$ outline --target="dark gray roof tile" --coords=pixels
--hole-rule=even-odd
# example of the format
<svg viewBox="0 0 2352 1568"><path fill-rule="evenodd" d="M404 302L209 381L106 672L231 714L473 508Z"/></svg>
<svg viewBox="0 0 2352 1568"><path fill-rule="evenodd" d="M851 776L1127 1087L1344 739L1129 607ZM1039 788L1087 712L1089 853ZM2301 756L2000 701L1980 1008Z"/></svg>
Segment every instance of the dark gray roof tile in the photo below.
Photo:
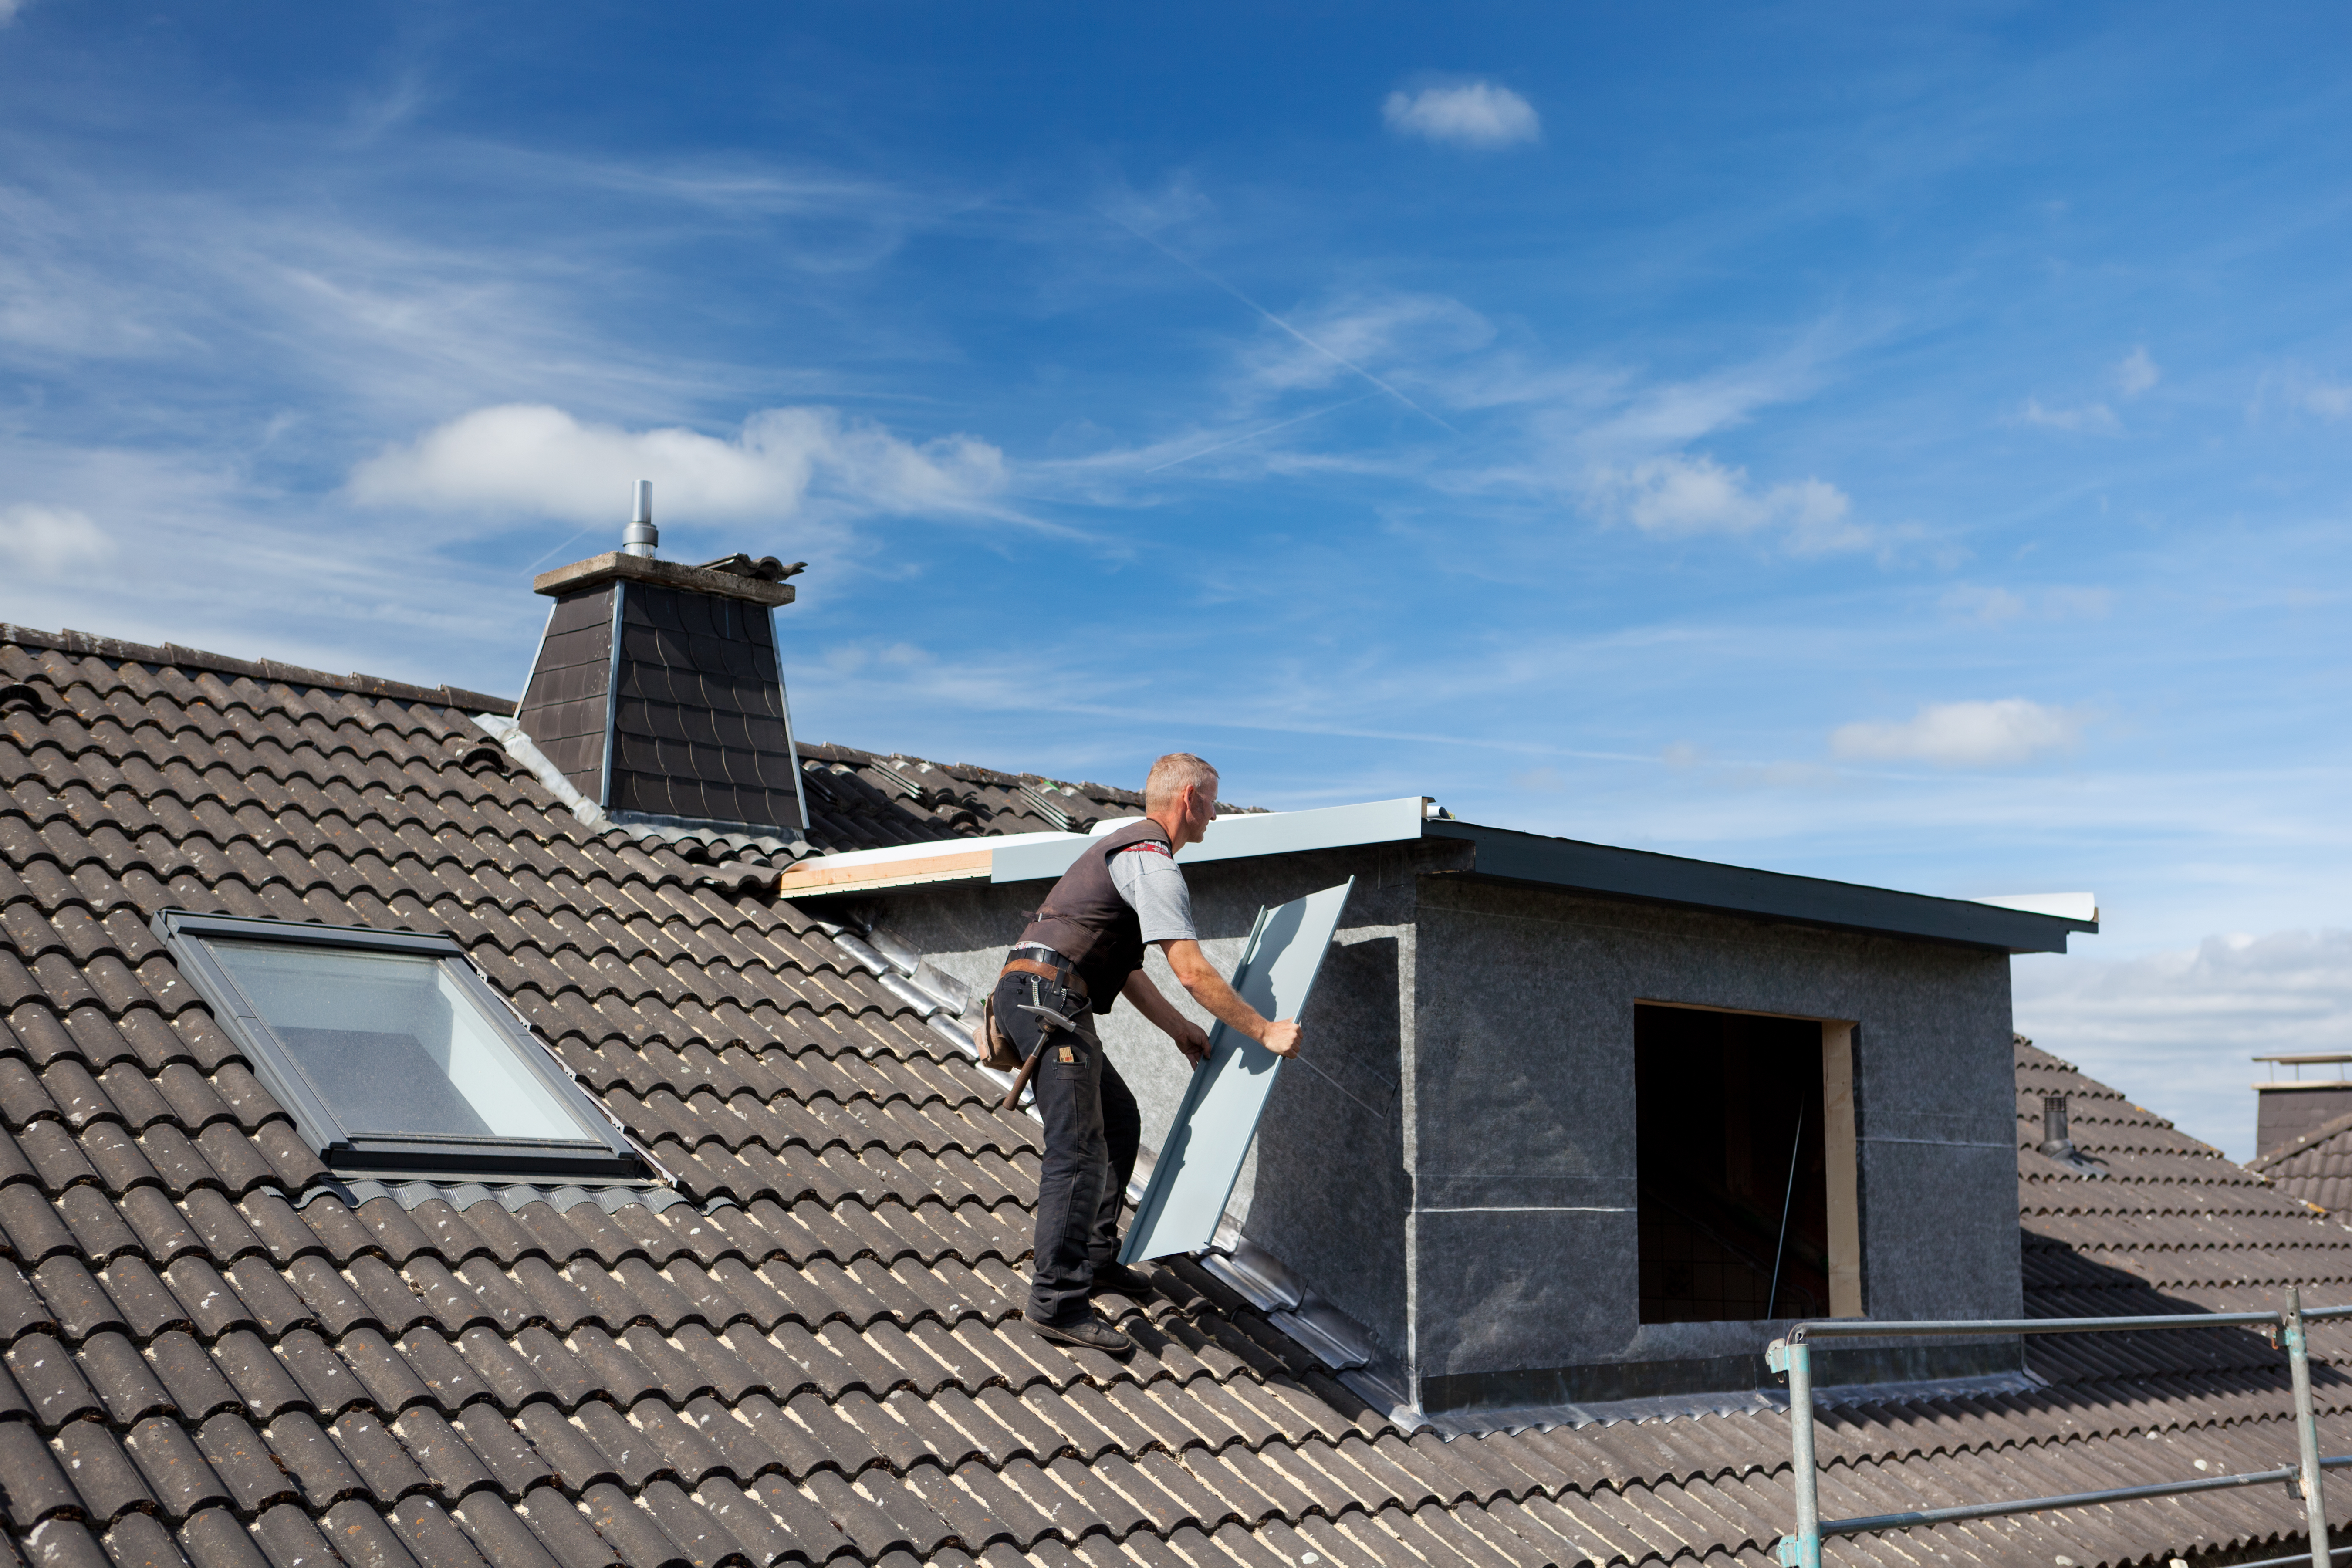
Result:
<svg viewBox="0 0 2352 1568"><path fill-rule="evenodd" d="M190 1517L179 1531L179 1544L193 1568L272 1568L246 1530L225 1507L207 1507Z"/></svg>
<svg viewBox="0 0 2352 1568"><path fill-rule="evenodd" d="M495 1568L561 1568L557 1560L504 1500L489 1492L474 1492L450 1510L477 1550Z"/></svg>
<svg viewBox="0 0 2352 1568"><path fill-rule="evenodd" d="M174 1329L157 1335L149 1342L147 1354L181 1419L194 1426L220 1411L239 1408L243 1401L199 1342L187 1331Z"/></svg>
<svg viewBox="0 0 2352 1568"><path fill-rule="evenodd" d="M392 1426L408 1452L446 1497L458 1498L476 1489L498 1485L496 1478L438 1411L430 1406L415 1406L403 1413Z"/></svg>
<svg viewBox="0 0 2352 1568"><path fill-rule="evenodd" d="M271 1423L267 1435L274 1460L295 1477L301 1488L307 1506L315 1513L365 1490L365 1483L315 1419L306 1412L289 1411Z"/></svg>
<svg viewBox="0 0 2352 1568"><path fill-rule="evenodd" d="M128 1328L117 1301L73 1253L59 1253L33 1269L33 1282L49 1309L49 1313L68 1340L79 1340L106 1328Z"/></svg>
<svg viewBox="0 0 2352 1568"><path fill-rule="evenodd" d="M78 1351L81 1373L103 1401L108 1415L117 1426L126 1427L138 1420L172 1406L170 1397L136 1347L125 1334L110 1330L93 1334L83 1342Z"/></svg>
<svg viewBox="0 0 2352 1568"><path fill-rule="evenodd" d="M120 1517L107 1532L102 1542L111 1568L190 1568L169 1530L152 1514L135 1510Z"/></svg>
<svg viewBox="0 0 2352 1568"><path fill-rule="evenodd" d="M685 1562L681 1551L625 1489L609 1482L599 1482L583 1489L580 1500L588 1521L629 1568L664 1568Z"/></svg>
<svg viewBox="0 0 2352 1568"><path fill-rule="evenodd" d="M223 1336L211 1346L213 1358L233 1384L247 1413L266 1423L281 1411L295 1408L308 1402L308 1397L258 1334L239 1329Z"/></svg>
<svg viewBox="0 0 2352 1568"><path fill-rule="evenodd" d="M60 1516L46 1521L24 1536L23 1548L28 1568L110 1568L107 1557L86 1522Z"/></svg>
<svg viewBox="0 0 2352 1568"><path fill-rule="evenodd" d="M355 1327L335 1342L341 1359L352 1369L377 1408L390 1415L417 1404L432 1403L433 1391L375 1327L365 1324Z"/></svg>
<svg viewBox="0 0 2352 1568"><path fill-rule="evenodd" d="M413 1557L425 1568L481 1568L483 1559L437 1501L427 1496L411 1496L389 1510L390 1521Z"/></svg>
<svg viewBox="0 0 2352 1568"><path fill-rule="evenodd" d="M269 1447L240 1415L224 1411L201 1423L195 1433L197 1444L213 1470L227 1487L232 1503L243 1513L256 1512L279 1501L295 1500L299 1494L292 1481L272 1459Z"/></svg>
<svg viewBox="0 0 2352 1568"><path fill-rule="evenodd" d="M252 1523L252 1533L274 1568L321 1568L337 1561L307 1510L288 1503L268 1510Z"/></svg>
<svg viewBox="0 0 2352 1568"><path fill-rule="evenodd" d="M113 1432L100 1419L69 1422L56 1436L52 1442L64 1469L79 1496L86 1518L102 1527L130 1510L152 1508L156 1501Z"/></svg>
<svg viewBox="0 0 2352 1568"><path fill-rule="evenodd" d="M184 1309L143 1258L128 1257L112 1259L104 1272L104 1289L97 1294L109 1303L109 1318L124 1323L134 1336L145 1340L170 1328L193 1326Z"/></svg>
<svg viewBox="0 0 2352 1568"><path fill-rule="evenodd" d="M136 1424L124 1437L124 1445L167 1517L180 1521L213 1504L227 1502L230 1494L186 1429L173 1418L158 1415Z"/></svg>
<svg viewBox="0 0 2352 1568"><path fill-rule="evenodd" d="M779 1520L792 1543L791 1558L814 1566L824 1564L854 1548L843 1527L821 1504L782 1475L771 1473L745 1486L745 1492Z"/></svg>

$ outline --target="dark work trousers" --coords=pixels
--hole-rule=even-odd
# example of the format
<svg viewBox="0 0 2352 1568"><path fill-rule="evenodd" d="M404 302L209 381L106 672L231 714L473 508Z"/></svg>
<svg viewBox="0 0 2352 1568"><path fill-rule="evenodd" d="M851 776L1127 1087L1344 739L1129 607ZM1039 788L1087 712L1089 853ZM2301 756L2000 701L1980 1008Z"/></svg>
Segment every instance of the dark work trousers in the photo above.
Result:
<svg viewBox="0 0 2352 1568"><path fill-rule="evenodd" d="M1118 1220L1139 1144L1139 1115L1133 1096L1107 1058L1087 1005L1052 981L1016 973L1001 977L994 994L995 1014L1024 1055L1035 1049L1041 1025L1018 1006L1036 1002L1076 1021L1077 1030L1052 1029L1031 1082L1044 1126L1045 1149L1040 1175L1032 1288L1025 1315L1033 1321L1063 1324L1084 1318L1093 1270L1117 1260Z"/></svg>

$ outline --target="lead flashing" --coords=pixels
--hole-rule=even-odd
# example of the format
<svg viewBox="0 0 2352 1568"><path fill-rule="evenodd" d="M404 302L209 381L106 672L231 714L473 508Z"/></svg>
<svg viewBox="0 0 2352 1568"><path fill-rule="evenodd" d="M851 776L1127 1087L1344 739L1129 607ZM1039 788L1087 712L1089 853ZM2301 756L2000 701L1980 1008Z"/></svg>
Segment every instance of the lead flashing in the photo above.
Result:
<svg viewBox="0 0 2352 1568"><path fill-rule="evenodd" d="M533 581L534 593L553 596L592 590L616 580L628 580L743 600L771 608L792 603L797 595L793 586L655 558L632 556L614 550L537 575Z"/></svg>

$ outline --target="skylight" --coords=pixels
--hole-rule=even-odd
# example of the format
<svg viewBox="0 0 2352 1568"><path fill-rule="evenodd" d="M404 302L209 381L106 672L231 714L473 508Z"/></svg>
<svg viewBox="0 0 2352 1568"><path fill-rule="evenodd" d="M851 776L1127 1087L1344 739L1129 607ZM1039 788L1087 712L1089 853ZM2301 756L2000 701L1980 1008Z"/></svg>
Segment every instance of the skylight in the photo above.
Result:
<svg viewBox="0 0 2352 1568"><path fill-rule="evenodd" d="M498 996L453 940L438 937L166 911L155 922L184 973L241 1044L263 1081L293 1115L313 1147L337 1172L593 1179L643 1177L647 1170L633 1146Z"/></svg>

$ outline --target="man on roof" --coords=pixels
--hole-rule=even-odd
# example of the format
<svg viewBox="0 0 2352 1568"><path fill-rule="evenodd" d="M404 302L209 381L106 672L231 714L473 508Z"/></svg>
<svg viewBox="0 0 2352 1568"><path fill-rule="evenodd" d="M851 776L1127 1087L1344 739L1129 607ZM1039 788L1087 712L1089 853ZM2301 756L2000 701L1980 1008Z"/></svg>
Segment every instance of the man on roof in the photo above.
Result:
<svg viewBox="0 0 2352 1568"><path fill-rule="evenodd" d="M1150 1286L1139 1273L1117 1264L1118 1217L1139 1144L1139 1118L1133 1095L1107 1059L1093 1020L1123 995L1197 1068L1209 1055L1209 1037L1165 997L1141 968L1149 945L1158 944L1190 996L1217 1019L1285 1058L1297 1054L1301 1036L1296 1020L1268 1021L1239 996L1202 953L1176 850L1201 840L1214 815L1219 776L1201 757L1181 752L1160 757L1146 778L1144 816L1090 843L1042 903L1000 973L992 1012L1025 1058L1038 1050L1042 1024L1021 1005L1044 1005L1071 1020L1071 1029L1054 1029L1032 1079L1046 1142L1039 1185L1032 1287L1024 1315L1050 1341L1121 1354L1133 1350L1132 1341L1088 1305L1091 1293L1112 1289L1140 1300Z"/></svg>

